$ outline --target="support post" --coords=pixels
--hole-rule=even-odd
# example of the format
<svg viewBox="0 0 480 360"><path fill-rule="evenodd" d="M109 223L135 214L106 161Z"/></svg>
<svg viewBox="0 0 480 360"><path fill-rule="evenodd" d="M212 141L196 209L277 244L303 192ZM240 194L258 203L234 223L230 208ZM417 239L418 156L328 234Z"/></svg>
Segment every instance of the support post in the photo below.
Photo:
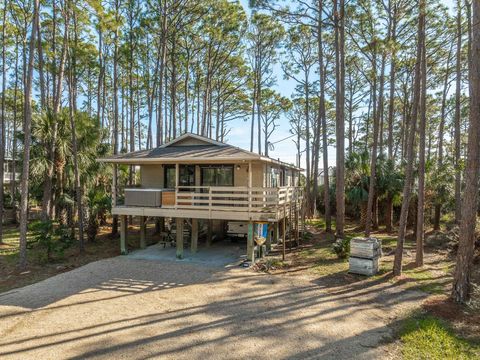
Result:
<svg viewBox="0 0 480 360"><path fill-rule="evenodd" d="M193 219L192 217L191 224L191 253L194 254L197 252L198 242L198 219Z"/></svg>
<svg viewBox="0 0 480 360"><path fill-rule="evenodd" d="M179 165L177 162L175 165L175 172L176 176L175 177L175 182L177 188L179 185Z"/></svg>
<svg viewBox="0 0 480 360"><path fill-rule="evenodd" d="M282 260L285 260L286 254L286 217L284 217L282 221L283 231L282 251Z"/></svg>
<svg viewBox="0 0 480 360"><path fill-rule="evenodd" d="M278 244L279 240L279 234L280 236L279 227L280 226L279 221L276 221L273 226L274 226L274 232L273 237L275 244Z"/></svg>
<svg viewBox="0 0 480 360"><path fill-rule="evenodd" d="M156 234L160 234L160 233L165 231L165 218L163 217L159 217L155 219L155 232Z"/></svg>
<svg viewBox="0 0 480 360"><path fill-rule="evenodd" d="M126 255L128 254L127 243L127 216L125 215L121 215L120 218L120 247L121 253L122 255Z"/></svg>
<svg viewBox="0 0 480 360"><path fill-rule="evenodd" d="M297 246L298 248L300 245L299 228L299 216L298 207L298 203L296 203L295 208L295 238Z"/></svg>
<svg viewBox="0 0 480 360"><path fill-rule="evenodd" d="M145 216L141 216L140 219L140 248L142 249L146 248L146 222L147 218Z"/></svg>
<svg viewBox="0 0 480 360"><path fill-rule="evenodd" d="M272 235L273 225L272 223L268 223L267 227L267 231L266 246L267 251L268 253L271 249L272 239Z"/></svg>
<svg viewBox="0 0 480 360"><path fill-rule="evenodd" d="M290 201L289 210L289 219L288 224L289 242L289 249L291 250L293 245L292 242L292 238L291 240L292 234L292 229L293 225L292 216L292 204Z"/></svg>
<svg viewBox="0 0 480 360"><path fill-rule="evenodd" d="M179 259L183 259L183 235L184 219L182 218L176 218L176 257Z"/></svg>
<svg viewBox="0 0 480 360"><path fill-rule="evenodd" d="M207 236L206 243L207 247L210 247L212 243L212 238L213 226L213 222L210 218L208 221L207 232Z"/></svg>
<svg viewBox="0 0 480 360"><path fill-rule="evenodd" d="M248 164L248 184L247 182L248 190L248 215L250 219L251 213L250 215L252 208L252 200L253 202L252 195L252 170L251 161L249 161Z"/></svg>
<svg viewBox="0 0 480 360"><path fill-rule="evenodd" d="M252 263L255 261L254 250L254 226L253 222L249 221L248 226L247 245L247 260L251 261Z"/></svg>

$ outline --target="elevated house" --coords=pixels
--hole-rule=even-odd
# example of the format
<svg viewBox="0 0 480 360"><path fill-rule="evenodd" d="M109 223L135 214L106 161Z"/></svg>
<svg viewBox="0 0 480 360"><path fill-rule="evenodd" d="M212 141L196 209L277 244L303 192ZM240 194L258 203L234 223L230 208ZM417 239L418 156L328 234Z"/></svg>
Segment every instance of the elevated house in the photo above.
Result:
<svg viewBox="0 0 480 360"><path fill-rule="evenodd" d="M289 164L191 133L185 133L172 141L156 148L111 156L98 160L105 163L133 165L140 171L140 183L135 186L123 189L125 201L113 205L112 214L120 216L121 242L121 252L126 254L127 216L139 217L141 226L140 246L145 247L145 223L148 218L174 219L176 223L176 247L177 257L182 258L184 245L184 228L188 225L192 253L196 252L198 244L199 224L207 226L207 246L210 242L214 231L221 232L228 226L244 226L247 239L247 258L254 260L256 234L259 224L269 229L264 232L267 248L281 236L285 238L287 233L298 240L298 220L301 209L301 190L299 186L299 180L301 169Z"/></svg>

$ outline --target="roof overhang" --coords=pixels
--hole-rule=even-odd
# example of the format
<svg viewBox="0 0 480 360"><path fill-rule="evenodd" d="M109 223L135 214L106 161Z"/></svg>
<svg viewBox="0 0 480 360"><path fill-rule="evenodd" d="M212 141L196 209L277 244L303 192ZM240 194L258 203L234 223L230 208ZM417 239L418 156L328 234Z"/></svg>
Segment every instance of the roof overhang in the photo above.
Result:
<svg viewBox="0 0 480 360"><path fill-rule="evenodd" d="M249 162L261 162L273 164L299 171L304 171L304 169L267 157L260 156L257 158L251 158L247 159L243 158L228 157L204 158L184 158L186 157L178 158L140 158L136 159L116 158L103 158L97 159L98 162L115 164L134 165L150 165L173 164L177 163L182 164L194 164L223 163L246 164Z"/></svg>
<svg viewBox="0 0 480 360"><path fill-rule="evenodd" d="M209 156L206 154L197 153L198 156L190 156L193 154L181 154L177 156L167 156L170 154L165 154L162 156L146 156L142 154L146 151L144 150L124 154L119 154L109 157L97 159L98 162L105 163L132 165L174 164L176 163L187 164L207 164L232 163L236 164L240 163L257 162L268 163L291 169L298 171L303 171L303 169L270 157L258 154L199 135L190 133L186 133L155 149L174 148L184 140L190 138L195 139L210 146L219 147L219 149L237 149L236 153L228 156Z"/></svg>

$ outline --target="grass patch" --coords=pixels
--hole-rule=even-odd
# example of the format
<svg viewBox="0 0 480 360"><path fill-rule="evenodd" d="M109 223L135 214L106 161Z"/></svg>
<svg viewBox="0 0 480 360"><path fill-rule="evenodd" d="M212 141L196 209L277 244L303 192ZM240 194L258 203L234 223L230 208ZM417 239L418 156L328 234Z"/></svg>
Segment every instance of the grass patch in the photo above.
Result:
<svg viewBox="0 0 480 360"><path fill-rule="evenodd" d="M320 229L320 230L325 228L325 222L323 218L318 218L314 219L308 219L306 220L306 224L318 229ZM333 223L332 225L334 225Z"/></svg>
<svg viewBox="0 0 480 360"><path fill-rule="evenodd" d="M445 289L445 284L450 281L447 278L447 274L443 272L434 272L430 270L423 268L416 268L412 269L404 270L403 275L413 280L410 286L407 287L420 290L427 293L434 294L440 294L444 293Z"/></svg>
<svg viewBox="0 0 480 360"><path fill-rule="evenodd" d="M311 264L310 270L317 275L327 275L342 272L348 272L348 259L339 259L335 253L331 250L331 243L323 242L319 244L316 244L310 248L302 250L299 254L299 257L303 262Z"/></svg>
<svg viewBox="0 0 480 360"><path fill-rule="evenodd" d="M449 326L443 321L431 315L416 315L406 320L400 334L400 339L402 343L402 355L405 360L414 359L478 359L480 356L480 345L468 341L457 336Z"/></svg>

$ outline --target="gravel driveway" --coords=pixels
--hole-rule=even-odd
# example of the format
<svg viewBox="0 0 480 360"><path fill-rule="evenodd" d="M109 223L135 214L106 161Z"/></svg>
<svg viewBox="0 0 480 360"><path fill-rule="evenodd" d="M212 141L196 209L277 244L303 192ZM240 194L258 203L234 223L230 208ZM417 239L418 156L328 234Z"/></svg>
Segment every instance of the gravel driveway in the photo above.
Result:
<svg viewBox="0 0 480 360"><path fill-rule="evenodd" d="M361 283L339 288L326 287L320 278L316 279L297 276L257 274L248 269L236 268L226 269L179 262L138 260L127 257L117 257L91 263L78 269L55 276L39 283L0 294L0 358L31 359L93 358L166 359L241 359L258 358L281 359L293 358L306 359L392 358L388 346L379 346L392 334L388 325L398 312L418 301L422 293L406 292L388 282L367 286Z"/></svg>

